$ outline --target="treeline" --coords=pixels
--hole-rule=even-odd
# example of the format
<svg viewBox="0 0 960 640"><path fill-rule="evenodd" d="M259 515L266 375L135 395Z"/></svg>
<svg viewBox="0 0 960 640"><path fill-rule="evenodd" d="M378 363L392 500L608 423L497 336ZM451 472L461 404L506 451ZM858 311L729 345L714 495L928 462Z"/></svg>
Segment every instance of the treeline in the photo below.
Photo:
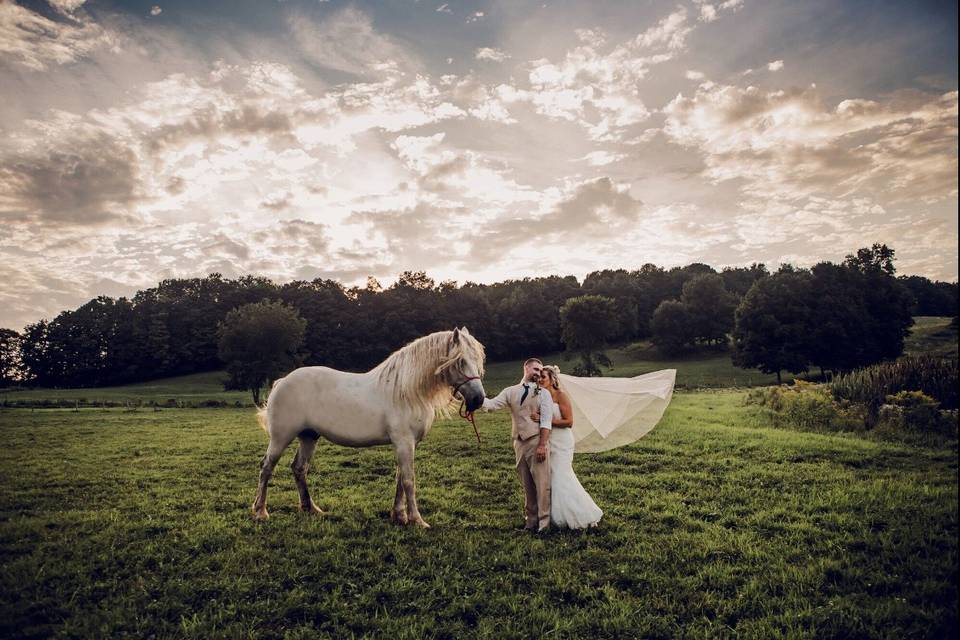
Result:
<svg viewBox="0 0 960 640"><path fill-rule="evenodd" d="M217 369L223 367L217 355L217 326L231 309L253 302L276 299L295 308L306 322L303 362L353 370L368 369L394 350L420 335L455 326L467 326L486 346L492 360L517 358L562 350L559 309L568 298L591 294L613 298L617 320L610 343L650 338L655 310L666 300L682 300L685 285L701 276L712 275L709 291L700 291L697 316L710 312L709 292L721 289L728 303L735 307L756 282L771 277L765 265L717 270L703 263L667 269L648 264L637 270L604 270L589 274L581 284L575 277L550 276L487 284L436 282L422 272L404 272L393 286L384 289L371 277L365 287L346 287L328 278L279 284L255 275L230 280L216 273L200 278L166 280L129 298L98 297L75 309L29 325L21 332L0 329L0 374L6 382L15 381L50 387L104 386ZM910 294L911 312L920 315L957 315L957 285L911 276L895 280ZM714 322L710 330L716 342L718 330Z"/></svg>

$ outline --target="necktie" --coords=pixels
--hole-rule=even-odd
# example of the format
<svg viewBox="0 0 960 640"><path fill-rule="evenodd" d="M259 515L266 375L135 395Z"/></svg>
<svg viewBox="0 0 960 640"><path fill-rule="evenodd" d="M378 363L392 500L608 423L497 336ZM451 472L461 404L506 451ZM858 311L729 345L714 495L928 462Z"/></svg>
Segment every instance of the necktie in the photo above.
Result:
<svg viewBox="0 0 960 640"><path fill-rule="evenodd" d="M522 405L529 392L529 386L525 384L523 386L524 388L520 403Z"/></svg>

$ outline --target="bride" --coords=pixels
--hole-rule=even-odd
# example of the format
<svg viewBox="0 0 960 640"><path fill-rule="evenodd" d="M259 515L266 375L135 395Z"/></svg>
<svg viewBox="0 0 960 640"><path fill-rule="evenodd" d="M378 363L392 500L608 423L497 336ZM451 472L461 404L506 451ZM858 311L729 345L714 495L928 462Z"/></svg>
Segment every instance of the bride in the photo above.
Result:
<svg viewBox="0 0 960 640"><path fill-rule="evenodd" d="M599 523L603 513L583 487L574 472L572 465L575 443L573 431L573 410L569 396L560 388L559 367L553 366L544 366L541 375L540 386L550 392L556 409L553 418L550 441L551 505L550 514L551 524L559 528L582 529L595 526Z"/></svg>

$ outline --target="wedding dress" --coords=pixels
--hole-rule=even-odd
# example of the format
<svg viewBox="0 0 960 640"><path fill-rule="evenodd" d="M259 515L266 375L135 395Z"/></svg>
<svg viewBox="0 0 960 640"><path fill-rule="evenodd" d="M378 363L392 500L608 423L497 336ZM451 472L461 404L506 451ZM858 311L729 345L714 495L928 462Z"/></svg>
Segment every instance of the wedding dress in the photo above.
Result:
<svg viewBox="0 0 960 640"><path fill-rule="evenodd" d="M550 439L551 503L550 515L551 525L562 528L581 529L596 525L604 514L582 486L573 470L572 464L575 444L572 428L553 428Z"/></svg>
<svg viewBox="0 0 960 640"><path fill-rule="evenodd" d="M572 467L573 453L601 452L636 441L655 427L671 400L677 370L669 369L630 378L582 378L560 374L561 387L570 399L573 412L573 428L553 428L550 439L551 471L551 523L560 528L581 529L596 525L604 514L580 483Z"/></svg>

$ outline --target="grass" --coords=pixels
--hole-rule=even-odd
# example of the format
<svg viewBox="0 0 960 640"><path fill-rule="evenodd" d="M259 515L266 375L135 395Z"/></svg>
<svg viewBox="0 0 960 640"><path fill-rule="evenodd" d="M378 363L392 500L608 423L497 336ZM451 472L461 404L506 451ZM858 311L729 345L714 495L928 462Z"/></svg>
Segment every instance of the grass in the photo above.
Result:
<svg viewBox="0 0 960 640"><path fill-rule="evenodd" d="M957 358L958 354L958 330L950 328L951 318L944 317L914 316L915 325L911 329L911 333L905 341L905 353L910 356L925 353Z"/></svg>
<svg viewBox="0 0 960 640"><path fill-rule="evenodd" d="M0 391L0 400L15 402L61 401L69 403L77 402L82 405L106 403L157 404L163 405L171 401L189 405L209 401L223 401L231 404L252 405L252 397L249 391L224 391L222 387L228 375L222 371L211 371L112 387L58 389L45 388L29 389L12 389Z"/></svg>
<svg viewBox="0 0 960 640"><path fill-rule="evenodd" d="M0 429L7 443L0 454L0 637L284 638L374 636L395 638L526 637L552 634L561 637L954 637L957 630L957 451L919 448L834 435L767 429L737 391L678 392L660 425L636 445L575 459L580 479L606 513L598 531L532 537L512 531L520 522L521 493L513 468L507 415L479 415L484 444L478 449L467 423L440 421L418 450L418 484L422 512L435 528L425 531L394 527L386 521L393 488L393 459L389 449L352 450L321 442L309 480L325 518L299 515L287 452L270 486L271 520L256 524L248 514L265 439L249 409L0 411Z"/></svg>

